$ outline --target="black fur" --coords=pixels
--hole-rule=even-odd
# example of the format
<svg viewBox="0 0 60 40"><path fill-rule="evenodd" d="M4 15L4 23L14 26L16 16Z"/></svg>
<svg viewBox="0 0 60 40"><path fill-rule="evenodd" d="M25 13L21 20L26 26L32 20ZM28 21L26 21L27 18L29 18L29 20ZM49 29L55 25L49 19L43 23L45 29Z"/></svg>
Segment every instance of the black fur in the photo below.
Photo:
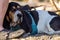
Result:
<svg viewBox="0 0 60 40"><path fill-rule="evenodd" d="M30 16L29 14L28 16L28 13L24 11L23 10L24 14L23 12L24 16L23 19L24 17L22 24L22 28L23 26L26 32L31 32L32 31L32 27L31 23L32 25L32 20ZM36 24L37 25L39 19L38 14L36 11L29 11L27 12L31 12L30 13L33 17Z"/></svg>
<svg viewBox="0 0 60 40"><path fill-rule="evenodd" d="M37 25L39 20L39 16L37 11L35 10L31 11L30 12L33 17L36 24Z"/></svg>
<svg viewBox="0 0 60 40"><path fill-rule="evenodd" d="M60 17L58 16L59 17L55 17L51 20L50 24L50 27L54 29L52 30L59 31L60 29Z"/></svg>
<svg viewBox="0 0 60 40"><path fill-rule="evenodd" d="M30 8L29 5L24 5L26 6L22 6L21 9L24 10L29 10L27 11L31 10L31 6Z"/></svg>
<svg viewBox="0 0 60 40"><path fill-rule="evenodd" d="M48 11L49 14L52 15L57 16L53 18L50 23L49 23L51 28L56 31L59 31L60 29L60 16L58 15L54 12L52 12Z"/></svg>
<svg viewBox="0 0 60 40"><path fill-rule="evenodd" d="M23 12L23 22L21 23L21 27L27 32L31 32L32 30L31 26L32 22L31 18L30 17L27 13L23 11L22 14Z"/></svg>
<svg viewBox="0 0 60 40"><path fill-rule="evenodd" d="M53 15L56 16L54 15L58 16L55 12L49 11L47 12L51 15Z"/></svg>

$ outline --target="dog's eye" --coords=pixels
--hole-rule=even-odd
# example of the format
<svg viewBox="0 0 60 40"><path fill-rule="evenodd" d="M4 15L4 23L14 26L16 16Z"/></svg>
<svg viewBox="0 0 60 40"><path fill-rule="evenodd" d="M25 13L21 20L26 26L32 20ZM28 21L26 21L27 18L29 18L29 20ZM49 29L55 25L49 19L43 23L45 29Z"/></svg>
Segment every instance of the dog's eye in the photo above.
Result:
<svg viewBox="0 0 60 40"><path fill-rule="evenodd" d="M20 6L17 6L17 8L20 8Z"/></svg>
<svg viewBox="0 0 60 40"><path fill-rule="evenodd" d="M14 7L13 5L13 9L16 9L15 5Z"/></svg>

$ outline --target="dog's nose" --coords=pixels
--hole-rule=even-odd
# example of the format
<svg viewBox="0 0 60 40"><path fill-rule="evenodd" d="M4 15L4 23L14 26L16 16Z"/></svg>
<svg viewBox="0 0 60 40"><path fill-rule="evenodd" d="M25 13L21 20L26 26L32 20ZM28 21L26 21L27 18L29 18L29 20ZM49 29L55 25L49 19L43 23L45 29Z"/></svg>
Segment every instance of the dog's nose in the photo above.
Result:
<svg viewBox="0 0 60 40"><path fill-rule="evenodd" d="M19 18L23 16L21 14L17 14L17 15Z"/></svg>

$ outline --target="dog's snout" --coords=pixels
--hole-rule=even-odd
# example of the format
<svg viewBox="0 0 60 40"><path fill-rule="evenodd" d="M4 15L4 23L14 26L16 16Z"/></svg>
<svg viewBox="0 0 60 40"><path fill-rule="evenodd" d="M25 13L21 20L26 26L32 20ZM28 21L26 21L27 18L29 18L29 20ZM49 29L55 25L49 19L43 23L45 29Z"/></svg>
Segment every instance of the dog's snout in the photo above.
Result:
<svg viewBox="0 0 60 40"><path fill-rule="evenodd" d="M19 17L23 16L21 14L17 14L18 18Z"/></svg>

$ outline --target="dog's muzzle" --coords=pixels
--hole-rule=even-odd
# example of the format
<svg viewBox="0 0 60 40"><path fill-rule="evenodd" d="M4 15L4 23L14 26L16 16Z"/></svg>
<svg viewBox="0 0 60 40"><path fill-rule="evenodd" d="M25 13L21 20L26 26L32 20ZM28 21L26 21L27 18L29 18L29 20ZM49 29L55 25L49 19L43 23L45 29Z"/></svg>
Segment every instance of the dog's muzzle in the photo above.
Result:
<svg viewBox="0 0 60 40"><path fill-rule="evenodd" d="M22 22L23 18L23 15L18 9L14 14L13 22L10 24L14 26Z"/></svg>

